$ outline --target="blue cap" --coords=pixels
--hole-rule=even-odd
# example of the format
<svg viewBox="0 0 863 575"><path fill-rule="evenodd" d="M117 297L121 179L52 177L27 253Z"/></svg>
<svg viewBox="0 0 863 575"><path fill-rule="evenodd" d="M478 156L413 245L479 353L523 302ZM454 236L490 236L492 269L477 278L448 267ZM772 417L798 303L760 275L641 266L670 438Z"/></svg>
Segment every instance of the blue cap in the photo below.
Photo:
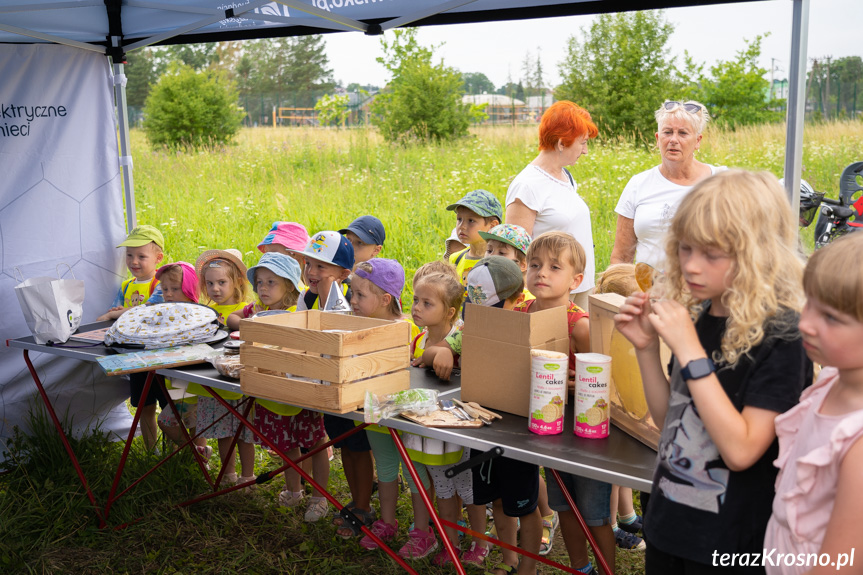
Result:
<svg viewBox="0 0 863 575"><path fill-rule="evenodd" d="M357 235L361 241L367 244L374 245L383 245L386 237L384 226L378 218L370 215L366 215L355 219L347 228L339 230L339 233L344 234L349 231Z"/></svg>
<svg viewBox="0 0 863 575"><path fill-rule="evenodd" d="M293 257L276 252L269 252L263 254L256 266L249 268L246 275L254 290L255 287L255 274L257 269L262 267L268 269L278 276L286 279L292 283L297 291L300 291L301 276L301 272L299 264Z"/></svg>
<svg viewBox="0 0 863 575"><path fill-rule="evenodd" d="M354 253L353 246L347 238L338 232L330 231L323 231L315 234L311 237L302 255L307 258L327 263L336 265L349 270L353 268L354 264Z"/></svg>

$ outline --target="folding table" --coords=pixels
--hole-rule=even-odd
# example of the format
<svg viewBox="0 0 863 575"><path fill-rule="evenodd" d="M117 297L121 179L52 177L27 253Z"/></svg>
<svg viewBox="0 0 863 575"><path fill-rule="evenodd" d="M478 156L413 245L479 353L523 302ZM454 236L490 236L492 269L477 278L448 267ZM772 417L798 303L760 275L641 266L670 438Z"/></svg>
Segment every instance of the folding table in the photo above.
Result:
<svg viewBox="0 0 863 575"><path fill-rule="evenodd" d="M483 451L495 450L496 454L544 466L559 483L556 470L645 491L650 491L657 453L614 427L608 438L599 440L575 437L572 430L573 418L568 416L564 433L556 436L539 436L528 431L527 418L503 413L504 418L479 429L453 429L429 428L398 418L385 420L380 423L388 428L411 473L445 546L453 556L457 556L444 532L444 525L462 531L466 529L439 519L406 453L398 431L410 432ZM35 383L99 518L101 526L105 526L110 504L126 491L116 494L113 488L103 513L95 500L47 396L29 359L29 351L48 353L91 362L110 352L102 346L76 347L74 341L67 346L47 346L36 344L31 336L7 341L10 347L22 349ZM352 430L293 461L258 433L249 417L251 402L245 405L242 413L213 393L227 410L260 437L263 444L274 450L286 462L281 468L259 475L254 482L265 483L289 467L294 469L310 484L321 491L343 516L373 538L377 539L355 516L300 468L300 462L332 444L366 427L362 422ZM162 369L149 373L148 384L152 383L154 373L177 380L198 383L210 390L240 391L239 382L223 377L207 363L174 369ZM449 382L442 382L426 370L411 368L411 388L435 388L442 397L459 397L460 381L457 375ZM215 491L179 504L183 506L249 486L250 482L219 490L220 473L215 482L206 474ZM416 572L384 543L379 541L380 547L410 573ZM122 471L123 462L134 434L134 426L128 437L123 459L115 479L115 487ZM600 563L604 563L586 526L581 523ZM337 415L361 422L364 414L358 412ZM81 327L82 332L108 325L103 323ZM569 503L579 520L581 516L570 499ZM465 573L459 561L454 561L457 571ZM575 573L574 568L558 565L565 571ZM142 477L125 490L131 489ZM187 434L187 444L192 443Z"/></svg>

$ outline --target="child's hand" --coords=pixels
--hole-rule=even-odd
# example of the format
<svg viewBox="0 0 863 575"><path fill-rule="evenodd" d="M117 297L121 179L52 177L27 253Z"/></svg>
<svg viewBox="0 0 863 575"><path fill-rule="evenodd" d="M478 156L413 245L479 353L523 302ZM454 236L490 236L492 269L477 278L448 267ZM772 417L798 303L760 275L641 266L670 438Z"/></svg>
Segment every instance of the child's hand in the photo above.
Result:
<svg viewBox="0 0 863 575"><path fill-rule="evenodd" d="M424 368L425 366L422 361L422 358L414 358L412 359L411 360L411 366L416 367Z"/></svg>
<svg viewBox="0 0 863 575"><path fill-rule="evenodd" d="M705 357L705 352L698 338L694 323L688 310L678 302L671 300L659 300L652 305L652 310L647 314L647 318L659 336L663 339L683 366L693 359Z"/></svg>
<svg viewBox="0 0 863 575"><path fill-rule="evenodd" d="M433 363L433 368L437 376L442 380L449 381L454 363L454 358L449 348L442 348L435 355Z"/></svg>
<svg viewBox="0 0 863 575"><path fill-rule="evenodd" d="M105 321L114 320L120 317L127 309L122 306L115 306L110 309L104 314L98 317L96 321Z"/></svg>
<svg viewBox="0 0 863 575"><path fill-rule="evenodd" d="M575 390L575 382L576 374L575 370L570 369L568 372L568 376L567 387L569 393Z"/></svg>
<svg viewBox="0 0 863 575"><path fill-rule="evenodd" d="M616 329L630 341L637 350L644 350L652 346L658 345L657 332L648 317L652 310L648 293L635 293L627 298L614 318Z"/></svg>

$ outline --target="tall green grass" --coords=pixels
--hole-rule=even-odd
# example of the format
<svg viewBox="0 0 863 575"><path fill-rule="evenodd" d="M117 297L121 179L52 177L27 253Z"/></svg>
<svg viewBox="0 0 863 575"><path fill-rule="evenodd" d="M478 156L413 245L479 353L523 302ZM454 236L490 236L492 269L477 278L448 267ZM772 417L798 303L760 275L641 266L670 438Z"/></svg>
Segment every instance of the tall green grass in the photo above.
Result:
<svg viewBox="0 0 863 575"><path fill-rule="evenodd" d="M138 222L159 226L165 234L169 258L193 262L204 249L233 247L242 251L247 264L255 263L259 256L256 246L276 219L303 222L310 232L344 227L357 216L370 213L382 219L388 235L382 255L401 261L409 277L418 266L441 256L456 217L444 207L475 188L489 189L503 202L509 182L536 156L537 127L476 127L469 138L453 145L399 147L385 143L374 129L344 130L300 128L244 128L234 146L210 152L176 153L150 150L141 131L132 130ZM613 243L616 217L613 209L629 177L660 162L658 152L622 140L590 145L590 151L571 170L591 211L598 271L606 267ZM840 172L849 163L863 159L863 122L848 122L806 126L802 174L815 188L835 196ZM731 132L712 128L705 133L698 158L706 162L782 174L785 138L783 125L764 125Z"/></svg>

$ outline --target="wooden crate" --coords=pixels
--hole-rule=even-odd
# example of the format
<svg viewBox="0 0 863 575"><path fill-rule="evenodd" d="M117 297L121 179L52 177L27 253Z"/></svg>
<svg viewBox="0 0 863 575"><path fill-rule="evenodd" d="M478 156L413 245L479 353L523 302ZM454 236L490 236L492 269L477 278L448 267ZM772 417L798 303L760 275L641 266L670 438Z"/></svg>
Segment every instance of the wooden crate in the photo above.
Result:
<svg viewBox="0 0 863 575"><path fill-rule="evenodd" d="M409 369L410 364L409 347L410 327L407 322L379 320L311 310L297 313L275 315L240 321L240 336L244 343L241 347L241 361L244 367L241 377L241 388L246 394L302 407L340 413L352 411L363 405L366 391L384 394L410 389ZM303 377L321 382L304 381Z"/></svg>
<svg viewBox="0 0 863 575"><path fill-rule="evenodd" d="M648 411L639 368L633 347L614 327L614 317L625 300L623 296L616 294L596 294L589 297L591 351L612 356L612 378L610 394L611 402L611 421L619 428L655 450L658 449L660 431L653 421ZM671 352L665 344L661 342L661 355L662 365L666 366L670 360Z"/></svg>

